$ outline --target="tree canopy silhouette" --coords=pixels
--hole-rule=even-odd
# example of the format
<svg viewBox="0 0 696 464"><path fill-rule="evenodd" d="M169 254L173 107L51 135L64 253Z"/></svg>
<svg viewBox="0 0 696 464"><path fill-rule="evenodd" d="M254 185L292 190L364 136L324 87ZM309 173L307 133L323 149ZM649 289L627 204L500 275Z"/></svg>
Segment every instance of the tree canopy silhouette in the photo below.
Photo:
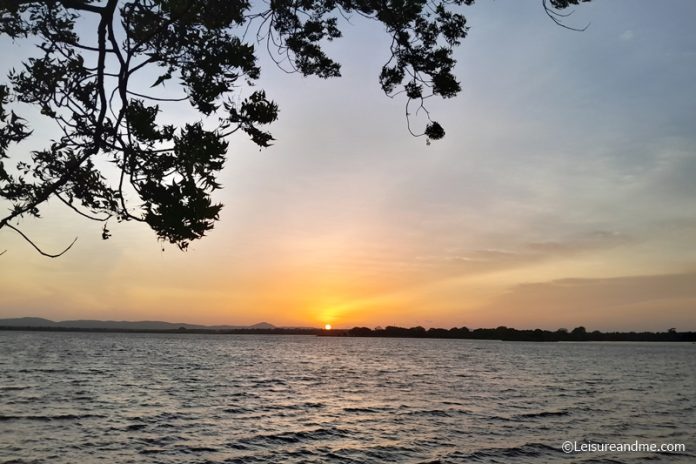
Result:
<svg viewBox="0 0 696 464"><path fill-rule="evenodd" d="M340 64L326 54L322 45L341 36L339 18L353 16L381 22L385 29L392 54L379 73L379 82L386 95L405 97L407 118L414 107L426 113L428 121L420 134L432 141L444 137L444 129L425 109L425 101L432 97L451 98L459 92L460 85L453 73L453 50L467 34L467 21L456 9L475 0L271 0L263 3L239 0L0 0L0 33L14 40L27 39L37 44L39 53L8 74L8 81L0 87L0 199L10 206L9 213L0 216L0 227L15 230L45 256L60 256L42 251L17 226L18 219L39 215L47 200L60 201L81 215L103 223L102 238L110 237L106 220L144 222L161 238L183 249L212 229L222 206L211 199L211 193L221 187L216 177L225 162L229 135L244 132L258 147L268 147L274 139L266 127L278 118L278 107L265 91L252 85L260 76L257 48L265 48L277 65L287 72L323 78L340 77ZM12 167L5 166L12 146L32 136L28 120L9 107L14 103L32 104L60 127L60 136ZM160 121L161 106L175 101L186 102L195 110L193 121L177 126ZM543 0L544 10L556 21L565 16L559 11L582 0ZM181 97L158 96L156 89L175 80ZM140 74L151 78L151 87L143 89L136 86ZM104 160L117 167L117 175L106 174Z"/></svg>

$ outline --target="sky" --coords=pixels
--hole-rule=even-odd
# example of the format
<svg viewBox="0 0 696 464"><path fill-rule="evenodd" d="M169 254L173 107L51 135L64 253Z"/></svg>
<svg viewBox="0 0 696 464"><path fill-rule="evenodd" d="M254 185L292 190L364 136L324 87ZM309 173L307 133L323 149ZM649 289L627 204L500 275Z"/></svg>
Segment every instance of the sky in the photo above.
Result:
<svg viewBox="0 0 696 464"><path fill-rule="evenodd" d="M280 105L280 120L270 129L277 140L273 147L261 151L242 136L232 138L218 198L225 206L215 229L186 252L158 243L152 231L138 224L110 224L112 239L101 241L100 225L83 219L56 204L48 205L41 220L25 220L21 227L47 250L59 250L79 236L74 248L57 260L41 257L11 231L0 231L0 293L0 317L38 316L53 319L161 320L208 324L251 324L263 321L285 326L377 326L571 328L582 325L591 330L696 330L696 108L696 4L690 0L613 2L597 0L577 8L567 23L589 29L577 33L554 25L536 1L496 0L462 8L472 29L456 53L462 90L457 98L432 103L429 109L448 134L430 145L409 135L404 118L404 100L386 98L378 85L378 72L388 56L388 39L380 26L356 18L326 50L342 64L343 78L327 80L288 75L270 66L264 57L260 85ZM3 40L0 56L4 64L16 62L32 50ZM49 139L50 122L36 120L34 142ZM196 120L195 113L174 109L166 116L176 121Z"/></svg>

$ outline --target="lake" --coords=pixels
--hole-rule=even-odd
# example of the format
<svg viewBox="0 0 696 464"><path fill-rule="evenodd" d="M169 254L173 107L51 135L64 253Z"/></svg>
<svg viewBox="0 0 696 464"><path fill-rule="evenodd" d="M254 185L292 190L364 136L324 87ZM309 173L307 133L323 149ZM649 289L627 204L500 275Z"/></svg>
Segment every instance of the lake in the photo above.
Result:
<svg viewBox="0 0 696 464"><path fill-rule="evenodd" d="M463 340L360 338L294 336L0 332L0 462L99 463L434 463L641 462L696 462L696 344L672 343L523 343ZM615 451L562 451L561 445L568 440L576 447L586 444L685 444L685 452Z"/></svg>

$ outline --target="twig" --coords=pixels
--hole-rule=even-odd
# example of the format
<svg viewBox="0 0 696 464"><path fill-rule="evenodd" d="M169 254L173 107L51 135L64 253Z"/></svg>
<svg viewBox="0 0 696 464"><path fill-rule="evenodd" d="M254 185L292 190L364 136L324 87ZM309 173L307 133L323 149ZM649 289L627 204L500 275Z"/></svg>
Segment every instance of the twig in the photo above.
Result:
<svg viewBox="0 0 696 464"><path fill-rule="evenodd" d="M6 227L8 227L16 232L35 249L42 255L51 258L56 258L61 256L71 249L77 240L79 238L77 237L70 243L70 245L61 252L56 254L53 254L45 252L40 248L26 235L22 231L10 224L5 224ZM6 253L4 252L0 254L0 255Z"/></svg>
<svg viewBox="0 0 696 464"><path fill-rule="evenodd" d="M572 11L568 13L564 14L554 10L553 7L549 6L546 0L542 0L542 5L547 16L558 25L566 29L578 32L582 32L586 30L590 26L590 22L582 28L576 28L565 24L558 18L565 18L571 15Z"/></svg>

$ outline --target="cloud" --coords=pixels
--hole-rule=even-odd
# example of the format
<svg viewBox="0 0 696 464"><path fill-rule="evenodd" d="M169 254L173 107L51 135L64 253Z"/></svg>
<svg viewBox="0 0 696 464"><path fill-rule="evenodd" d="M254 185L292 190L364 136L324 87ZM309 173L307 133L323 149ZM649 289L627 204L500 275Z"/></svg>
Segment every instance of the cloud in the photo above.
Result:
<svg viewBox="0 0 696 464"><path fill-rule="evenodd" d="M625 244L631 241L631 238L626 234L614 231L600 230L595 230L584 233L576 234L564 240L554 241L533 242L526 245L530 251L543 254L551 254L556 255L611 248Z"/></svg>
<svg viewBox="0 0 696 464"><path fill-rule="evenodd" d="M587 232L571 234L570 236L550 240L518 243L509 243L509 248L488 248L482 249L448 248L439 253L433 250L428 254L416 256L413 261L420 264L431 266L441 265L443 270L451 271L451 266L458 266L464 268L473 273L477 272L515 268L520 266L567 256L606 250L631 243L633 239L628 235L620 232L603 230L592 230Z"/></svg>
<svg viewBox="0 0 696 464"><path fill-rule="evenodd" d="M660 330L670 327L677 327L683 330L696 330L696 324L692 315L696 305L696 271L678 274L627 276L608 278L570 278L537 283L526 283L515 286L488 306L485 310L501 318L499 322L507 325L531 327L544 321L546 327L572 327L580 325L595 329L640 330Z"/></svg>
<svg viewBox="0 0 696 464"><path fill-rule="evenodd" d="M633 31L631 30L626 30L620 35L620 39L623 41L630 41L634 39L635 35Z"/></svg>

